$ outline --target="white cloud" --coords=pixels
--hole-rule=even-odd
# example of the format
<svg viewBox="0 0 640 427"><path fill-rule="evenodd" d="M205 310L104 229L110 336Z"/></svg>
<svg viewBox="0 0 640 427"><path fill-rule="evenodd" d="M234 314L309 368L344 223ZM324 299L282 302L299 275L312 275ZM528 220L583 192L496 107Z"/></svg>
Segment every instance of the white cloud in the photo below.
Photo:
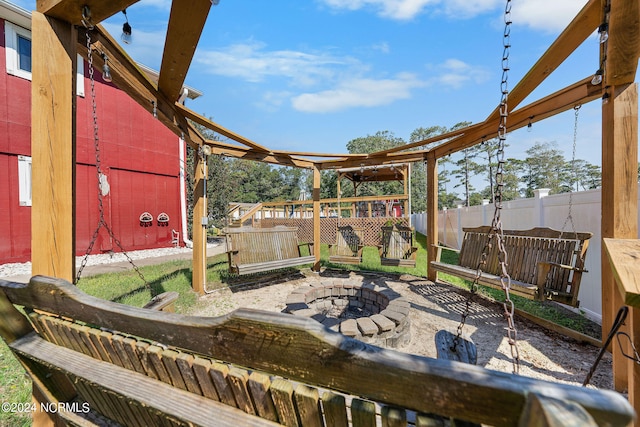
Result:
<svg viewBox="0 0 640 427"><path fill-rule="evenodd" d="M489 79L490 73L484 67L474 66L468 64L458 59L447 59L444 63L428 67L435 76L428 83L448 87L454 89L458 89L468 82L479 84L485 82Z"/></svg>
<svg viewBox="0 0 640 427"><path fill-rule="evenodd" d="M391 49L388 43L386 42L382 42L380 43L374 44L372 47L373 50L378 51L382 53L386 54L390 53Z"/></svg>
<svg viewBox="0 0 640 427"><path fill-rule="evenodd" d="M299 111L314 113L321 113L334 112L356 107L372 107L390 104L396 100L410 98L412 89L421 87L425 84L413 75L408 73L401 73L393 79L353 79L341 82L337 88L314 93L305 93L292 98L292 106Z"/></svg>
<svg viewBox="0 0 640 427"><path fill-rule="evenodd" d="M564 29L581 9L586 4L585 0L522 0L515 3L512 9L512 18L515 25L526 25L534 29L552 32L558 32Z"/></svg>
<svg viewBox="0 0 640 427"><path fill-rule="evenodd" d="M381 16L392 19L399 20L410 20L422 12L425 6L439 2L441 0L323 0L325 4L334 9L357 10L364 8L373 8Z"/></svg>
<svg viewBox="0 0 640 427"><path fill-rule="evenodd" d="M264 43L255 43L236 44L220 50L200 52L195 60L206 67L205 71L214 74L241 78L251 82L261 82L267 77L284 77L290 79L295 85L308 86L332 77L334 73L333 68L357 63L349 58L338 58L324 53L316 54L290 50L268 51L264 49Z"/></svg>
<svg viewBox="0 0 640 427"><path fill-rule="evenodd" d="M397 20L410 20L422 13L429 13L435 15L443 14L455 18L472 18L482 13L494 12L501 15L505 4L504 0L320 0L332 9L354 11L364 9L370 9L382 17ZM521 0L512 3L512 17L515 25L525 25L535 29L547 31L561 31L586 3L586 0Z"/></svg>

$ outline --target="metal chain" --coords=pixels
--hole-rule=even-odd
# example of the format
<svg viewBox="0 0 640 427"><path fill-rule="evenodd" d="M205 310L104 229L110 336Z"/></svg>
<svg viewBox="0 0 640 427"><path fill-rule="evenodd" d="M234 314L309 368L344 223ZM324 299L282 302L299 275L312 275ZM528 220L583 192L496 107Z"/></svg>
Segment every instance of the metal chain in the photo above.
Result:
<svg viewBox="0 0 640 427"><path fill-rule="evenodd" d="M496 174L497 191L494 215L492 226L492 234L496 239L499 260L501 271L501 283L505 296L505 300L503 304L504 312L508 323L507 330L508 342L510 346L514 374L519 373L519 351L517 343L517 331L515 326L514 317L515 306L510 297L511 279L507 271L507 255L504 245L504 239L501 218L502 203L504 180L504 150L507 137L508 99L509 90L508 85L509 57L511 44L510 40L511 20L511 0L507 0L504 15L505 26L503 36L502 80L501 85L502 98L500 105L500 122L498 130L498 137L499 143L497 153L498 164Z"/></svg>
<svg viewBox="0 0 640 427"><path fill-rule="evenodd" d="M496 191L494 203L495 207L491 228L476 270L476 275L471 286L469 297L466 302L465 310L462 315L453 346L454 351L461 337L463 328L470 311L472 300L477 290L483 269L486 265L489 252L492 250L493 244L492 242L495 238L501 272L500 276L501 285L505 295L505 300L503 304L504 312L508 324L507 329L508 342L510 346L513 366L513 374L519 373L519 350L517 344L517 331L515 327L514 316L515 306L510 296L511 278L507 271L507 254L504 245L501 215L504 180L504 149L506 144L507 132L508 104L508 80L510 47L511 11L511 0L507 0L504 13L504 20L505 24L503 36L502 74L501 87L501 100L499 109L500 119L498 130L498 138L499 142L496 156L498 164L496 170Z"/></svg>
<svg viewBox="0 0 640 427"><path fill-rule="evenodd" d="M576 157L576 151L577 139L578 125L579 111L582 105L575 105L574 108L574 121L573 144L573 148L571 164L571 177L577 184ZM568 223L571 223L572 230L574 237L577 237L577 233L575 227L572 215L573 193L573 182L571 182L571 187L569 192L568 215L562 227L561 232L561 236L564 236L565 229Z"/></svg>
<svg viewBox="0 0 640 427"><path fill-rule="evenodd" d="M98 238L100 229L104 227L108 234L143 282L146 288L148 288L152 297L156 295L140 270L129 255L106 221L104 215L104 207L101 183L103 176L101 165L101 158L97 109L95 86L93 58L93 50L90 30L94 28L91 23L90 16L85 16L86 11L83 11L83 23L86 29L88 68L91 92L94 146L96 165L98 203L99 213L99 221L82 261L76 277L76 283L80 280L83 271L87 264L89 256Z"/></svg>

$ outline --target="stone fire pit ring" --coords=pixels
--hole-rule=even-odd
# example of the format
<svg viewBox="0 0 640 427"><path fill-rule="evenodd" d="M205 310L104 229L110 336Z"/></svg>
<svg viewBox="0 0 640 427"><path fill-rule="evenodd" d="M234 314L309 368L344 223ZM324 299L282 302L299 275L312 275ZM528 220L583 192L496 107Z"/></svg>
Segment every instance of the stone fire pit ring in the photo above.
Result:
<svg viewBox="0 0 640 427"><path fill-rule="evenodd" d="M359 284L327 280L322 282L301 286L287 296L285 312L298 316L311 318L344 335L369 343L381 346L396 348L407 344L410 339L410 326L409 317L410 303L403 297L392 289L369 283Z"/></svg>

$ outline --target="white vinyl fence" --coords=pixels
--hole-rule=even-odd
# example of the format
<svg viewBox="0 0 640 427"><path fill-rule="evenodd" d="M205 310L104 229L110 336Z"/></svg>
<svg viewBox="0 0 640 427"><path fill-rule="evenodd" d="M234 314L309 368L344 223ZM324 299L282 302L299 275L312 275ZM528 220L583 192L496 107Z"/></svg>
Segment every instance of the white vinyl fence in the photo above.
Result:
<svg viewBox="0 0 640 427"><path fill-rule="evenodd" d="M579 294L580 308L588 317L600 322L602 317L601 298L601 189L578 192L549 195L547 189L535 190L535 197L504 202L501 214L503 229L528 229L539 226L562 230L568 217L570 197L572 198L571 213L576 232L593 232L586 258L586 268L588 272L583 275ZM464 227L473 227L491 224L494 213L494 204L485 204L480 206L464 207L441 210L438 217L438 239L440 243L459 250L462 240ZM426 214L412 214L412 224L419 233L426 234ZM570 221L563 230L569 232L573 231Z"/></svg>

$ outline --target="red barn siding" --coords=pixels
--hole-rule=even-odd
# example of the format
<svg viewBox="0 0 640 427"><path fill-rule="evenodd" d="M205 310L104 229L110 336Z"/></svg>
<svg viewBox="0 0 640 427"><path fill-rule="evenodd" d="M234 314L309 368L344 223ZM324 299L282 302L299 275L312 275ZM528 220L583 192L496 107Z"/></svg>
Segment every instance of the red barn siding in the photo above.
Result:
<svg viewBox="0 0 640 427"><path fill-rule="evenodd" d="M101 168L111 186L109 194L104 197L104 218L126 250L166 247L171 245L171 229L180 230L179 161L178 138L149 113L116 87L101 80L101 74L96 69L96 111L98 118ZM30 257L31 227L30 223L31 207L19 207L17 155L30 156L31 81L6 74L4 21L0 19L0 131L0 226L7 238L0 239L0 263L27 261ZM86 252L99 221L95 146L90 81L85 77L85 97L77 97L76 151L76 247L78 256ZM149 228L140 226L139 215L147 210L156 218L163 211L171 217L168 226L159 225L156 220ZM103 227L91 253L119 250ZM85 62L85 76L89 76Z"/></svg>

